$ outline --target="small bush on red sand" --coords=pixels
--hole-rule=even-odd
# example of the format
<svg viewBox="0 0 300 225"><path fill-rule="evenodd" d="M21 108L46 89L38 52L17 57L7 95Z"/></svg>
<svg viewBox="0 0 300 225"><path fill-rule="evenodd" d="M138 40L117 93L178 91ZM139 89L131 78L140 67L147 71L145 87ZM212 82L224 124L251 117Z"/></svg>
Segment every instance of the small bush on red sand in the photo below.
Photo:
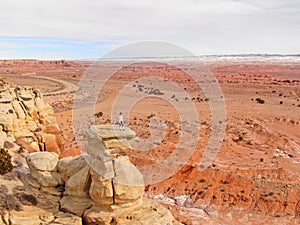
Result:
<svg viewBox="0 0 300 225"><path fill-rule="evenodd" d="M264 104L265 102L266 101L260 98L256 98L256 101L261 104Z"/></svg>

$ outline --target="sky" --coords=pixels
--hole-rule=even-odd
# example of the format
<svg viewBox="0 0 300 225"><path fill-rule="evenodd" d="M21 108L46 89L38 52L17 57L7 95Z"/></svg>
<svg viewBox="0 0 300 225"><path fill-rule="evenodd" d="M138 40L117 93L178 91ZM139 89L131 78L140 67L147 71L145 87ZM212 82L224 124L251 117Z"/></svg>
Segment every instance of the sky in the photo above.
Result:
<svg viewBox="0 0 300 225"><path fill-rule="evenodd" d="M161 41L177 45L190 51L196 55L241 54L300 54L300 0L146 0L90 0L86 1L80 0L0 0L0 59L28 58L37 59L78 59L99 58L114 49L131 43L143 41Z"/></svg>

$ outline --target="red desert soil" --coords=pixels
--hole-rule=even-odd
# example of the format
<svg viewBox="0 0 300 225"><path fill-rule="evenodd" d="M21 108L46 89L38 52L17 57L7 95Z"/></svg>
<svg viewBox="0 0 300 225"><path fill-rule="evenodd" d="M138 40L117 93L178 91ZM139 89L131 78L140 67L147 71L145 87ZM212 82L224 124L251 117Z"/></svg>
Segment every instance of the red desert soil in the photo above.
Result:
<svg viewBox="0 0 300 225"><path fill-rule="evenodd" d="M221 86L226 104L227 119L225 136L220 150L212 165L203 172L198 166L208 141L211 130L210 101L185 73L175 67L161 63L132 64L124 67L112 76L105 86L98 99L95 112L100 112L95 118L95 123L115 123L119 112L111 112L112 105L123 87L130 85L138 92L150 90L143 86L139 86L139 80L135 85L131 83L144 76L154 76L175 82L190 94L190 102L196 106L199 117L200 140L190 160L171 176L157 183L149 184L146 188L147 195L165 204L173 213L176 218L186 224L300 224L300 184L299 179L300 165L300 63L264 60L260 61L229 60L210 60L206 62ZM128 150L127 153L134 164L140 167L156 164L161 160L169 157L176 148L176 144L180 141L181 119L172 104L158 97L165 97L159 95L147 98L136 103L131 110L129 118L125 118L125 124L135 131L140 139L147 139L150 135L150 121L154 118L161 118L167 128L161 143L157 143L150 151L146 149ZM76 85L89 66L90 62L47 61L21 60L17 61L0 61L0 76L6 77L10 82L36 86L44 92L53 92L66 88L61 83L51 80L39 79L39 77L47 77L66 81ZM67 92L57 95L48 95L44 97L54 108L66 142L64 157L81 154L74 136L72 125L72 108L74 92ZM158 173L149 169L143 174L146 178ZM114 67L114 63L108 63L107 66ZM159 172L164 173L164 168ZM264 100L263 104L258 102Z"/></svg>

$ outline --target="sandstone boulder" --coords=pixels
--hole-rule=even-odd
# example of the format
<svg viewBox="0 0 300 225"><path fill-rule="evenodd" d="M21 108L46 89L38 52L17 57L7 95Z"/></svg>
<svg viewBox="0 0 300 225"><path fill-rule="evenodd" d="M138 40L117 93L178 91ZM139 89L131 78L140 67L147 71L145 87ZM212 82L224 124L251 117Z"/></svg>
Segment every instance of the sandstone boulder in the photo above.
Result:
<svg viewBox="0 0 300 225"><path fill-rule="evenodd" d="M32 168L38 171L57 171L58 157L58 156L56 153L52 152L39 152L35 153L31 153L27 158L27 161L29 168Z"/></svg>
<svg viewBox="0 0 300 225"><path fill-rule="evenodd" d="M56 172L40 171L39 171L32 169L31 168L31 173L33 178L35 178L38 182L40 184L43 186L48 187L55 187L59 185L59 181L51 174Z"/></svg>
<svg viewBox="0 0 300 225"><path fill-rule="evenodd" d="M78 197L74 196L70 196L66 195L67 196L63 196L63 197L60 201L60 207L63 211L68 212L69 212L78 216L82 216L86 210L92 206L93 204L92 200L87 198Z"/></svg>
<svg viewBox="0 0 300 225"><path fill-rule="evenodd" d="M121 149L125 149L132 148L131 145L130 140L132 140L135 136L136 135L134 131L133 131L129 128L125 128L125 130L120 131L118 126L114 125L92 125L88 131L89 141L88 153L91 154L96 155L102 153L99 150L100 145L104 156L108 156L109 154L107 151L118 148ZM98 146L96 147L93 146Z"/></svg>
<svg viewBox="0 0 300 225"><path fill-rule="evenodd" d="M102 158L102 160L111 160L112 158L108 150L102 141L102 139L97 133L94 126L92 126L87 132L89 138L88 139L88 150L87 148L88 154L89 154L93 156L97 156Z"/></svg>
<svg viewBox="0 0 300 225"><path fill-rule="evenodd" d="M144 192L144 180L142 175L138 169L130 162L127 156L120 156L114 160L114 165L115 177L113 178L114 194L115 204L121 204L137 200L137 199L142 197Z"/></svg>
<svg viewBox="0 0 300 225"><path fill-rule="evenodd" d="M87 167L87 158L90 156L86 155L79 155L81 156L73 157L69 157L60 159L58 163L58 170L60 173L62 178L64 182L68 181L68 179L79 171L83 168Z"/></svg>
<svg viewBox="0 0 300 225"><path fill-rule="evenodd" d="M114 162L114 160L103 160L102 158L95 156L91 157L86 157L87 161L88 164L91 169L92 172L93 170L93 173L103 177L103 179L111 179L115 177Z"/></svg>
<svg viewBox="0 0 300 225"><path fill-rule="evenodd" d="M74 196L79 197L88 197L88 186L90 182L90 169L87 165L86 167L84 167L75 174L69 178L65 185L65 191L66 195Z"/></svg>
<svg viewBox="0 0 300 225"><path fill-rule="evenodd" d="M104 205L112 205L114 202L114 193L113 186L111 178L102 176L102 175L97 172L93 170L91 170L91 186L89 192L90 197L97 203L95 204Z"/></svg>
<svg viewBox="0 0 300 225"><path fill-rule="evenodd" d="M49 205L49 209L56 212L59 210L79 216L83 216L86 225L100 224L177 224L173 217L169 211L157 203L143 198L144 190L144 182L143 177L138 169L132 164L127 156L118 154L118 151L110 151L105 147L101 133L106 134L110 132L103 132L97 133L99 129L107 129L108 126L92 126L88 133L89 141L89 147L92 148L92 155L88 154L75 157L64 158L59 160L57 154L52 152L42 152L30 154L27 158L27 162L31 173L29 174L25 171L21 176L21 180L33 191L40 196L44 196ZM61 218L55 220L55 215L53 221L57 221L52 224L64 224L65 219ZM122 138L129 141L133 132L128 132L128 137L123 134ZM79 222L76 218L71 216L71 224ZM63 215L70 219L68 213ZM34 224L39 221L34 219ZM48 208L44 204L43 208Z"/></svg>
<svg viewBox="0 0 300 225"><path fill-rule="evenodd" d="M135 137L136 135L136 133L132 130L130 128L126 127L124 131L120 131L118 125L94 125L90 127L91 134L93 132L95 136L102 140L113 139L131 139Z"/></svg>

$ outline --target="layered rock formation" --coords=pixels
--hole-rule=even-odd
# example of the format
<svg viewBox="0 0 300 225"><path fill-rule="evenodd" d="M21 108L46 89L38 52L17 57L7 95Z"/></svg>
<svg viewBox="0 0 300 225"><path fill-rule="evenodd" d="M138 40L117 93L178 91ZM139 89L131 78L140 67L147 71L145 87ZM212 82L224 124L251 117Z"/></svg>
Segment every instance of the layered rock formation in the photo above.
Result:
<svg viewBox="0 0 300 225"><path fill-rule="evenodd" d="M33 194L42 196L46 198L47 205L43 206L49 210L57 213L61 211L76 216L82 217L85 224L180 224L175 221L171 213L165 208L159 204L151 200L143 198L144 190L144 182L143 177L139 171L129 160L122 150L123 149L130 146L130 141L136 134L128 128L120 132L117 126L99 125L101 126L91 126L87 133L89 138L87 154L74 157L59 159L57 154L52 152L44 152L32 153L27 158L29 170L21 172L22 182L31 190Z"/></svg>
<svg viewBox="0 0 300 225"><path fill-rule="evenodd" d="M0 80L0 148L13 149L17 150L21 148L31 152L47 151L54 152L59 154L63 151L64 145L63 139L53 111L49 104L45 103L38 89L23 87L13 87L3 80Z"/></svg>

